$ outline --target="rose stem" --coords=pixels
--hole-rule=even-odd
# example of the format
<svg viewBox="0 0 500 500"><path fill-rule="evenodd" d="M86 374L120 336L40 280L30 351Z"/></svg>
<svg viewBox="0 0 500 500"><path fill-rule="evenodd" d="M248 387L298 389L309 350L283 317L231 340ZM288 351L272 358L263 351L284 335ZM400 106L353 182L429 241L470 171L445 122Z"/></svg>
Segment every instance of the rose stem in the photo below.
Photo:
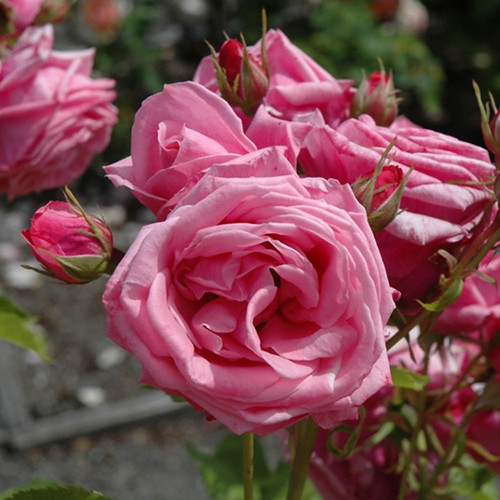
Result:
<svg viewBox="0 0 500 500"><path fill-rule="evenodd" d="M253 500L253 478L254 468L253 464L254 450L254 434L250 432L245 432L243 435L243 474L244 496L244 500Z"/></svg>
<svg viewBox="0 0 500 500"><path fill-rule="evenodd" d="M311 455L315 446L318 429L318 427L311 417L306 418L296 424L293 447L293 456L287 495L286 500L301 500L303 491L307 476Z"/></svg>

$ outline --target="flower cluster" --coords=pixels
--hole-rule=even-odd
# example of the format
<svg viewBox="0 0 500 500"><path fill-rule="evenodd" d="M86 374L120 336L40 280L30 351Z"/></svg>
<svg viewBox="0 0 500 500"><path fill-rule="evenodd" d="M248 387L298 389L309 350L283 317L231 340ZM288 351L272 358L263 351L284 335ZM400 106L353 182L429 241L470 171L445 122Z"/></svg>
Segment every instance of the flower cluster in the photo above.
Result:
<svg viewBox="0 0 500 500"><path fill-rule="evenodd" d="M109 280L103 299L108 315L108 336L142 361L141 382L183 398L236 433L269 434L310 418L320 427L308 474L324 498L432 498L455 494L451 480L468 460L498 472L499 442L500 408L499 296L495 284L500 275L500 259L495 251L500 237L495 182L497 172L486 149L419 126L400 115L392 75L377 71L356 88L352 81L336 79L294 45L280 30L269 30L255 46L232 39L201 61L192 81L171 84L144 101L135 118L130 156L104 168L113 185L126 187L155 214L156 223L144 226ZM489 134L496 134L496 115Z"/></svg>

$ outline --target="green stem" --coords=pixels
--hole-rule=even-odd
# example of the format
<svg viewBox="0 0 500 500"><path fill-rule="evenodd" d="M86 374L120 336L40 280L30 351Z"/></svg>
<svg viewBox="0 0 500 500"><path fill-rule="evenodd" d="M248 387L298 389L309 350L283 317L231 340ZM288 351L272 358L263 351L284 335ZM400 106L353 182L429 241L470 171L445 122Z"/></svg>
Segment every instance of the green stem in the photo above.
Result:
<svg viewBox="0 0 500 500"><path fill-rule="evenodd" d="M243 474L244 496L244 500L253 500L253 481L254 467L253 463L254 453L254 434L250 432L243 433Z"/></svg>
<svg viewBox="0 0 500 500"><path fill-rule="evenodd" d="M315 446L318 429L318 426L310 416L296 424L294 431L295 431L292 451L293 453L293 458L291 466L290 475L286 500L301 500L307 476L310 459Z"/></svg>

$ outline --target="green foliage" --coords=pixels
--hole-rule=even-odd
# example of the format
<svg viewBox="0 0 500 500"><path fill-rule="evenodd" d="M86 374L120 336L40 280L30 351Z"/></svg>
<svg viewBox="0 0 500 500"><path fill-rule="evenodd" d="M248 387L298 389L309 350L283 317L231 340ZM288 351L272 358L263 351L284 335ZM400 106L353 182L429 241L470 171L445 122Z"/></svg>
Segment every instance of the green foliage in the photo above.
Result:
<svg viewBox="0 0 500 500"><path fill-rule="evenodd" d="M406 368L402 367L394 366L390 366L391 374L393 383L396 387L410 389L419 391L424 389L429 382L430 378L424 375L416 373Z"/></svg>
<svg viewBox="0 0 500 500"><path fill-rule="evenodd" d="M378 59L382 60L385 68L394 72L395 88L402 90L403 104L410 104L415 100L427 115L433 115L439 112L441 105L441 91L444 75L439 61L433 57L426 44L419 35L402 28L394 23L379 23L369 8L367 0L354 0L347 2L335 0L323 0L312 13L310 18L312 33L307 39L293 40L314 59L337 78L350 78L359 83L363 69L367 74L379 69Z"/></svg>
<svg viewBox="0 0 500 500"><path fill-rule="evenodd" d="M500 497L500 493L496 484L497 475L489 467L476 463L469 455L464 455L459 466L454 467L450 469L450 478L448 490L447 492L452 495L473 500L496 500Z"/></svg>
<svg viewBox="0 0 500 500"><path fill-rule="evenodd" d="M42 335L35 331L36 318L28 314L8 299L0 295L0 339L13 343L25 349L31 350L37 353L40 357L46 361L51 361L47 351L47 342Z"/></svg>
<svg viewBox="0 0 500 500"><path fill-rule="evenodd" d="M243 494L242 478L243 468L242 437L233 434L229 434L222 439L213 453L205 453L200 451L194 446L188 443L187 448L191 455L197 462L201 470L210 494L214 500L243 500ZM264 451L258 439L256 439L254 445L254 500L285 500L290 467L288 463L281 462L274 468L270 468L266 460ZM306 484L302 500L322 500L309 480Z"/></svg>
<svg viewBox="0 0 500 500"><path fill-rule="evenodd" d="M10 490L0 495L0 500L110 500L96 491L90 491L76 487L63 485L54 480L35 480L25 485Z"/></svg>

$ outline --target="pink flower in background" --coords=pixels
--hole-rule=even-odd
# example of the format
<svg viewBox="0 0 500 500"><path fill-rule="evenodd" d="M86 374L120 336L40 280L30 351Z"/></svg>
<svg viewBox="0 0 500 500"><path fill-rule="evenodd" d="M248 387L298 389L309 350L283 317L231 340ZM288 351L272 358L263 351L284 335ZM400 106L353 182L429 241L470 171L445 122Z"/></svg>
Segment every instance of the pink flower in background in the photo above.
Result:
<svg viewBox="0 0 500 500"><path fill-rule="evenodd" d="M411 407L418 396L416 391L410 390L410 398L402 388L386 387L381 389L364 403L366 414L358 440L348 456L337 456L330 451L328 443L332 443L340 450L344 450L350 433L345 431L349 428L355 429L359 422L350 420L338 423L339 427L331 434L327 431L320 430L309 469L309 476L324 499L363 500L367 498L381 500L397 498L402 480L401 457L402 439L408 440L414 424L401 407ZM478 351L475 346L460 342L448 343L441 349L432 348L427 363L425 353L416 342L411 342L411 351L406 343L389 352L389 361L392 365L426 375L430 378L425 391L426 398L418 401L424 405L426 426L420 434L426 445L418 447L413 457L417 484L424 462L428 478L432 475L444 449L449 444L457 426L462 422L469 403L474 396L468 385L465 390L467 395L455 392L448 392L460 378ZM372 440L383 425L389 423L393 426L383 439ZM494 423L497 416L479 413L477 423L485 420ZM480 431L479 425L476 429L467 428L468 444ZM415 500L420 497L417 492L407 489L404 500ZM446 472L438 480L438 484L446 482ZM431 410L431 405L436 403L442 397L442 403ZM495 449L497 440L493 439L491 449ZM485 433L491 440L494 433ZM441 445L436 446L436 438ZM494 427L498 432L498 424Z"/></svg>
<svg viewBox="0 0 500 500"><path fill-rule="evenodd" d="M185 82L165 86L163 91L146 99L136 116L132 131L131 156L105 168L109 178L117 186L126 185L142 203L152 210L159 219L163 219L190 187L214 164L221 163L256 150L255 144L244 134L241 121L225 101L202 86L191 82Z"/></svg>
<svg viewBox="0 0 500 500"><path fill-rule="evenodd" d="M103 221L93 216L79 212L75 207L65 202L53 201L36 211L29 229L22 232L23 236L29 244L36 259L41 263L48 274L67 283L85 283L96 279L107 269L113 246L113 240L111 232Z"/></svg>
<svg viewBox="0 0 500 500"><path fill-rule="evenodd" d="M40 11L44 0L0 0L0 42L7 39L13 38L21 34L23 30L33 23Z"/></svg>
<svg viewBox="0 0 500 500"><path fill-rule="evenodd" d="M391 164L400 167L405 175L413 167L401 201L401 212L386 229L377 233L376 238L386 266L391 284L402 293L402 304L411 302L416 298L425 300L426 295L435 283L443 269L435 259L436 250L443 248L451 251L468 238L470 231L478 221L486 204L492 200L490 193L483 186L484 182L491 180L496 172L485 149L446 135L412 125L406 120L398 120L390 127L377 126L371 117L364 115L357 119L346 120L335 130L327 126L319 127L315 126L303 136L299 161L307 175L338 179L342 183L352 184L360 177L372 172L390 143L395 139L395 144L389 154Z"/></svg>
<svg viewBox="0 0 500 500"><path fill-rule="evenodd" d="M328 428L340 419L355 418L357 407L390 381L384 339L385 325L394 305L383 266L363 207L357 202L350 188L330 179L300 179L279 150L271 148L212 167L163 222L144 227L111 278L104 294L109 337L139 358L143 366L142 382L181 396L235 432L251 431L261 435L281 429L311 414L318 424Z"/></svg>
<svg viewBox="0 0 500 500"><path fill-rule="evenodd" d="M500 256L491 251L483 260L478 268L478 273L472 274L465 279L463 289L459 298L442 312L435 326L436 331L447 335L460 334L469 334L476 333L492 320L500 320L500 294L498 288L498 282L500 278ZM488 276L489 280L484 278Z"/></svg>
<svg viewBox="0 0 500 500"><path fill-rule="evenodd" d="M270 74L268 91L262 101L272 114L284 120L291 121L304 121L308 116L320 113L327 124L334 127L350 116L350 107L353 94L352 81L336 79L291 42L281 30L268 30L265 36L265 46ZM219 92L213 62L210 57L205 57L200 63L192 80L205 86L214 92ZM255 45L248 47L248 52L254 61L262 64L261 51L261 40ZM244 122L247 127L251 120L247 119Z"/></svg>
<svg viewBox="0 0 500 500"><path fill-rule="evenodd" d="M53 51L53 31L50 25L38 28L28 28L8 53L1 61L0 72L0 193L6 193L9 199L29 193L62 186L78 178L84 173L93 157L104 150L108 144L111 132L117 118L117 110L111 103L115 96L113 89L114 81L107 79L91 79L94 51L90 50L61 52Z"/></svg>

